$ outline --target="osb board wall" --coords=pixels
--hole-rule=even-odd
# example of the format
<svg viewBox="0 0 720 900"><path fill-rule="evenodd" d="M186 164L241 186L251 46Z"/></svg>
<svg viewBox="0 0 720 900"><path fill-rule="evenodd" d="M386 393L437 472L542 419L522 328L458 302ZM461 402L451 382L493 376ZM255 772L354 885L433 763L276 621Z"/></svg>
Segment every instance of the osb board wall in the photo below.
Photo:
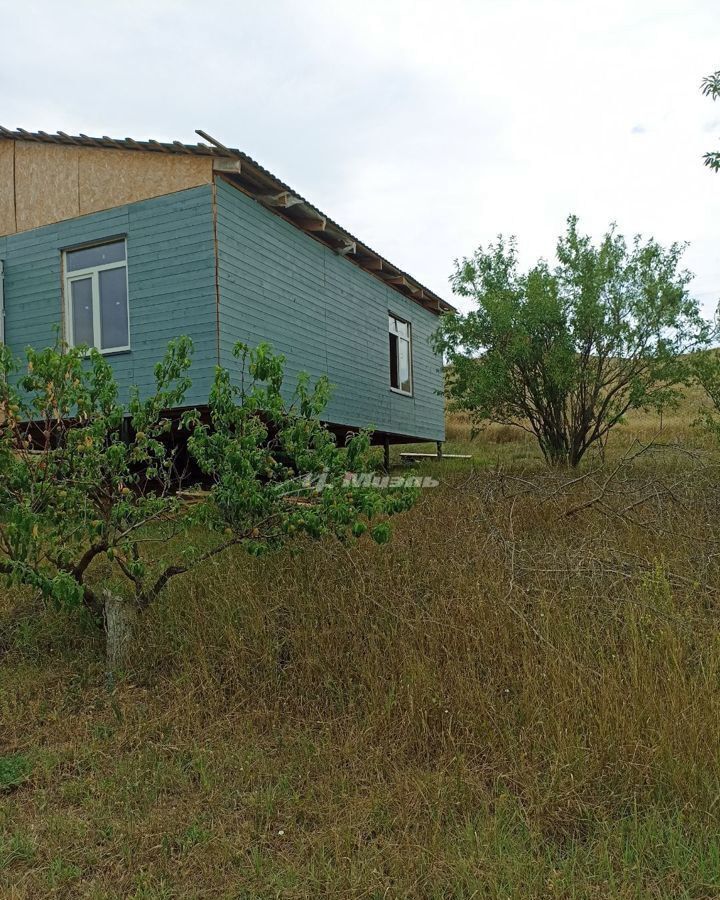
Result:
<svg viewBox="0 0 720 900"><path fill-rule="evenodd" d="M15 217L14 182L13 170L14 166L14 141L0 141L0 235L8 234L14 232L16 227Z"/></svg>
<svg viewBox="0 0 720 900"><path fill-rule="evenodd" d="M110 208L138 200L166 194L212 182L212 159L190 156L171 155L162 153L80 148L79 175L81 214Z"/></svg>
<svg viewBox="0 0 720 900"><path fill-rule="evenodd" d="M17 144L15 152L15 195L16 229L20 231L72 217L79 215L78 190L78 158L76 149L69 147L56 147L39 144L32 146Z"/></svg>
<svg viewBox="0 0 720 900"><path fill-rule="evenodd" d="M181 156L162 153L78 147L9 141L0 141L0 235L22 231L81 215L198 186L212 181L212 159L187 155Z"/></svg>

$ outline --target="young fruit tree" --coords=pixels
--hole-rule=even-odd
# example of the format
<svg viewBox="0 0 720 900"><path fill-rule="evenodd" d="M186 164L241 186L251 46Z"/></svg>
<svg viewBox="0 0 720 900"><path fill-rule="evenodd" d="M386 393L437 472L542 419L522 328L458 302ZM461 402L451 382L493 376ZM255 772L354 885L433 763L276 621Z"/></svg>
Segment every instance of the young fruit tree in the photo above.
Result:
<svg viewBox="0 0 720 900"><path fill-rule="evenodd" d="M527 272L520 272L515 239L498 241L457 263L452 281L455 292L474 301L476 308L465 315L444 316L434 341L449 363L447 391L455 407L468 412L477 428L488 422L507 424L533 433L548 464L576 466L591 446L603 443L613 427L632 409L660 409L676 401L680 385L689 377L683 355L707 343L711 327L701 318L697 302L686 291L691 275L681 268L682 244L664 248L654 240L642 241L638 235L630 243L612 227L598 245L578 231L577 217L569 217L565 234L557 242L557 263L552 267L542 259Z"/></svg>
<svg viewBox="0 0 720 900"><path fill-rule="evenodd" d="M191 343L186 337L172 341L163 360L155 368L155 390L145 399L134 389L127 405L120 403L111 367L99 352L67 347L28 351L25 371L0 344L0 572L10 584L30 586L56 607L81 607L106 629L108 665L113 669L129 659L144 613L170 581L234 546L256 555L272 550L301 535L349 540L367 532L381 544L389 539L388 517L411 506L416 492L403 489L381 491L353 483L347 472L367 471L371 461L370 435L362 431L340 449L319 419L330 392L325 377L312 386L303 374L286 402L283 390L283 359L264 344L255 349L237 345L239 385L226 369L218 368L209 400L209 426L192 410L174 421L167 411L182 407L190 384ZM194 492L192 504L176 491L185 476L177 450L179 431L190 434L186 444L204 476L205 490Z"/></svg>

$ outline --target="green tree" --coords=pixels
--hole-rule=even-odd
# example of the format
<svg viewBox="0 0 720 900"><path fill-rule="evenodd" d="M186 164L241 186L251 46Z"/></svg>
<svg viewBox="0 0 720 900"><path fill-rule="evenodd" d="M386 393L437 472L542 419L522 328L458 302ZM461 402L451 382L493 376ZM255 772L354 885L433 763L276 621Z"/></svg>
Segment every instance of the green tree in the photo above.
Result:
<svg viewBox="0 0 720 900"><path fill-rule="evenodd" d="M661 408L677 399L678 387L686 377L686 366L680 355L707 343L709 331L686 287L692 275L679 267L684 246L675 244L665 249L655 241L636 238L629 243L612 227L597 246L578 231L577 217L569 217L566 234L557 242L557 264L552 268L542 259L525 274L519 270L515 239L502 240L457 263L452 281L455 292L474 301L477 308L465 315L445 316L435 339L450 364L448 392L456 407L469 412L478 427L487 421L508 424L533 433L547 462L576 466L590 447L602 441L631 408Z"/></svg>
<svg viewBox="0 0 720 900"><path fill-rule="evenodd" d="M698 418L694 424L700 426L716 440L720 442L720 357L717 347L693 355L691 362L693 374L697 383L703 390L705 402L701 404Z"/></svg>
<svg viewBox="0 0 720 900"><path fill-rule="evenodd" d="M380 543L389 538L387 517L412 505L413 490L380 491L348 482L347 471L366 471L371 462L370 435L362 431L340 449L319 419L330 392L326 378L312 386L303 374L288 402L283 399L283 359L264 344L254 350L237 345L240 382L235 386L228 371L218 368L209 401L210 425L203 425L194 410L173 421L166 411L182 406L189 384L191 342L183 337L170 344L165 358L155 367L155 391L145 400L134 390L127 405L120 404L113 372L101 353L78 348L29 349L24 372L5 347L0 344L0 571L11 584L30 585L56 606L83 607L106 628L109 664L114 667L127 657L143 613L171 580L234 546L254 555L277 549L296 536L357 538L367 530ZM178 428L190 433L189 448L211 488L194 496L200 502L186 503L176 490L183 478L177 448Z"/></svg>
<svg viewBox="0 0 720 900"><path fill-rule="evenodd" d="M703 78L701 88L703 95L708 96L715 100L720 97L720 69L713 74ZM707 166L716 171L720 171L720 152L715 151L704 153L704 161Z"/></svg>

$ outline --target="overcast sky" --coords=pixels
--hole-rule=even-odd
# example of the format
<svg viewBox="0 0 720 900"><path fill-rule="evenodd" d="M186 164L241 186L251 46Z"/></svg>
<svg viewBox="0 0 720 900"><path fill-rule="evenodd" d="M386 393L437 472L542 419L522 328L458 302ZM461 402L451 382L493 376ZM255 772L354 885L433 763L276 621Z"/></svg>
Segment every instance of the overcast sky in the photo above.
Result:
<svg viewBox="0 0 720 900"><path fill-rule="evenodd" d="M697 275L693 288L709 313L720 297L720 177L702 166L702 152L720 148L720 104L699 95L700 78L720 67L720 8L717 0L594 2L461 0L358 2L251 0L192 2L159 0L50 3L0 0L3 45L0 54L0 125L37 130L196 141L195 127L247 152L357 236L448 299L452 260L501 233L518 235L524 264L550 254L568 213L577 213L586 229L598 236L613 219L626 234L639 231L664 241L691 241L685 262Z"/></svg>

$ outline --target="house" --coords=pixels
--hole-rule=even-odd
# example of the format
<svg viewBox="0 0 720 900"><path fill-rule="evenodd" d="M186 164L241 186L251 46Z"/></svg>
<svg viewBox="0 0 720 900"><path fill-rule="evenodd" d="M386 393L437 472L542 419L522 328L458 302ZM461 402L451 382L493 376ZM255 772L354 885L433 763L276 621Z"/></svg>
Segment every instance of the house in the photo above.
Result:
<svg viewBox="0 0 720 900"><path fill-rule="evenodd" d="M304 370L315 378L326 373L334 387L326 421L340 434L370 425L383 443L444 440L441 360L429 343L441 313L453 307L361 242L241 151L227 148L203 132L197 132L207 143L189 144L0 129L0 327L0 338L19 356L27 345L46 346L54 342L58 324L67 343L87 343L107 354L123 392L135 383L144 392L153 384L153 368L170 339L183 333L193 340L192 388L186 402L192 407L205 403L217 364L233 369L232 348L238 340L253 345L265 340L285 355L288 382Z"/></svg>

